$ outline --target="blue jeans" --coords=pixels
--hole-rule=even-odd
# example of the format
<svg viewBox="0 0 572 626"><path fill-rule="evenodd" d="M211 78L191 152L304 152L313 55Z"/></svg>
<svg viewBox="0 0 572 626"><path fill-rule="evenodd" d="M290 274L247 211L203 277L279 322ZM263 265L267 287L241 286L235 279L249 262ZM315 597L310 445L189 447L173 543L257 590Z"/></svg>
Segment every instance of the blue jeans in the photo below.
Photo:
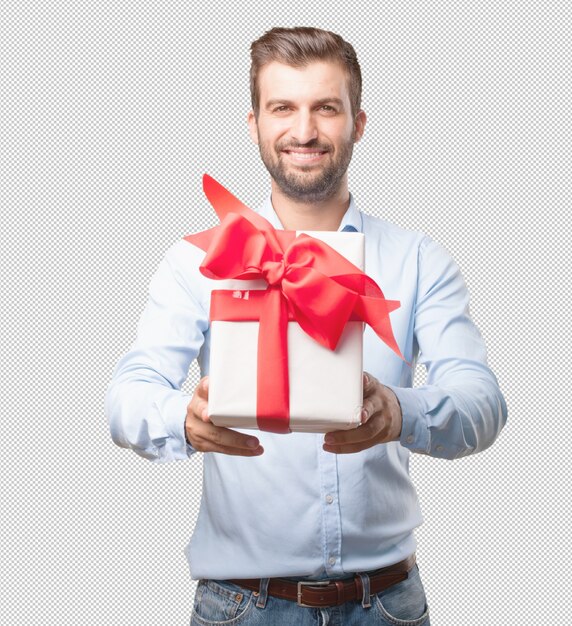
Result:
<svg viewBox="0 0 572 626"><path fill-rule="evenodd" d="M375 595L369 595L369 579L367 574L361 574L364 588L364 596L361 601L349 601L342 605L328 608L316 608L300 607L294 601L280 599L266 594L267 579L263 579L257 593L222 580L200 580L197 587L190 626L371 626L430 626L427 603L417 564L415 564L407 579L396 584Z"/></svg>

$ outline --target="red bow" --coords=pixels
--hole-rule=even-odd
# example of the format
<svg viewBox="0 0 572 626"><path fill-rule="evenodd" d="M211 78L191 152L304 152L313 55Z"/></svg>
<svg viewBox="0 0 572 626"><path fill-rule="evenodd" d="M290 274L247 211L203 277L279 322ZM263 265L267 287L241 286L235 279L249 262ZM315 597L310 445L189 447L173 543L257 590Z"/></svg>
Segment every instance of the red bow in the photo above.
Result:
<svg viewBox="0 0 572 626"><path fill-rule="evenodd" d="M269 286L263 293L258 342L257 419L260 430L289 433L289 400L287 326L289 317L295 319L306 333L325 347L334 350L349 318L365 321L397 355L404 360L391 330L389 313L400 306L399 301L385 299L381 290L374 281L327 244L306 234L297 235L294 231L275 230L267 220L247 207L210 176L204 174L202 188L221 220L220 226L183 238L207 252L199 270L207 277L214 279L264 279Z"/></svg>

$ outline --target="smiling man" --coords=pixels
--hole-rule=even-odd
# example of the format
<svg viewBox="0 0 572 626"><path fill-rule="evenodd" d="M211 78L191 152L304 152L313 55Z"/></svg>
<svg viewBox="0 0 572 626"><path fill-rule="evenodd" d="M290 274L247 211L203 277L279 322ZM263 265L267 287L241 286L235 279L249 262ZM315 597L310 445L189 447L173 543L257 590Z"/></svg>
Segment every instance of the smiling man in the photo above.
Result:
<svg viewBox="0 0 572 626"><path fill-rule="evenodd" d="M251 45L251 110L246 117L250 134L271 177L271 192L258 211L278 229L359 231L365 234L366 270L388 296L402 303L391 317L395 337L408 362L425 364L428 384L412 388L414 370L397 357L368 327L364 334L364 390L362 424L356 429L325 434L246 432L216 426L208 420L209 303L212 284L198 272L204 252L182 240L171 247L152 280L149 300L139 324L136 342L118 364L107 394L107 413L114 442L158 463L184 459L199 451L203 454L204 487L197 525L186 551L192 577L198 581L191 626L227 623L305 625L429 624L428 606L415 555L414 531L422 522L418 499L408 471L411 452L452 459L479 452L494 443L507 418L506 404L488 364L483 340L468 313L468 293L458 268L444 248L420 231L408 231L360 211L348 187L348 168L355 144L365 135L366 115L361 108L361 74L354 48L335 33L308 27L271 29ZM190 398L180 390L195 357L204 376ZM329 389L315 389L318 397Z"/></svg>

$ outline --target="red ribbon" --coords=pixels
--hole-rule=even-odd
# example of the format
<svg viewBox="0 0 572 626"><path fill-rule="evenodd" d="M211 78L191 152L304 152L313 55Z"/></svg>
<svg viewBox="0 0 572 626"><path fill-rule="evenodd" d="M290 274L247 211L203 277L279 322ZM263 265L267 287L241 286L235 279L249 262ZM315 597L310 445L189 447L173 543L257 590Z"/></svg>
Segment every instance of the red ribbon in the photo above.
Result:
<svg viewBox="0 0 572 626"><path fill-rule="evenodd" d="M289 433L289 395L287 330L288 318L295 319L306 333L326 348L334 351L348 319L359 319L370 325L378 336L404 361L392 331L388 313L400 307L399 301L385 299L379 285L327 244L306 234L297 235L294 231L275 230L267 220L243 204L213 178L205 174L203 178L203 190L222 222L219 226L183 238L207 252L200 268L201 274L213 279L265 280L269 288L260 292L263 299L260 311L257 375L257 421L259 429L279 433Z"/></svg>

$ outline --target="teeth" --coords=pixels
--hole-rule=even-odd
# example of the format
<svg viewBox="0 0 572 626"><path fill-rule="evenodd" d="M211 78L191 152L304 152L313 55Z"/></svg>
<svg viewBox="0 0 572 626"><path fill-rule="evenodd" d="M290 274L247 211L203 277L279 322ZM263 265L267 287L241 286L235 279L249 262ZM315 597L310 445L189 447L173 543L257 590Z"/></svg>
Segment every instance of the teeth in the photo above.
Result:
<svg viewBox="0 0 572 626"><path fill-rule="evenodd" d="M303 153L292 151L289 153L297 158L305 159L309 159L314 158L321 155L322 154L321 152L309 153Z"/></svg>

